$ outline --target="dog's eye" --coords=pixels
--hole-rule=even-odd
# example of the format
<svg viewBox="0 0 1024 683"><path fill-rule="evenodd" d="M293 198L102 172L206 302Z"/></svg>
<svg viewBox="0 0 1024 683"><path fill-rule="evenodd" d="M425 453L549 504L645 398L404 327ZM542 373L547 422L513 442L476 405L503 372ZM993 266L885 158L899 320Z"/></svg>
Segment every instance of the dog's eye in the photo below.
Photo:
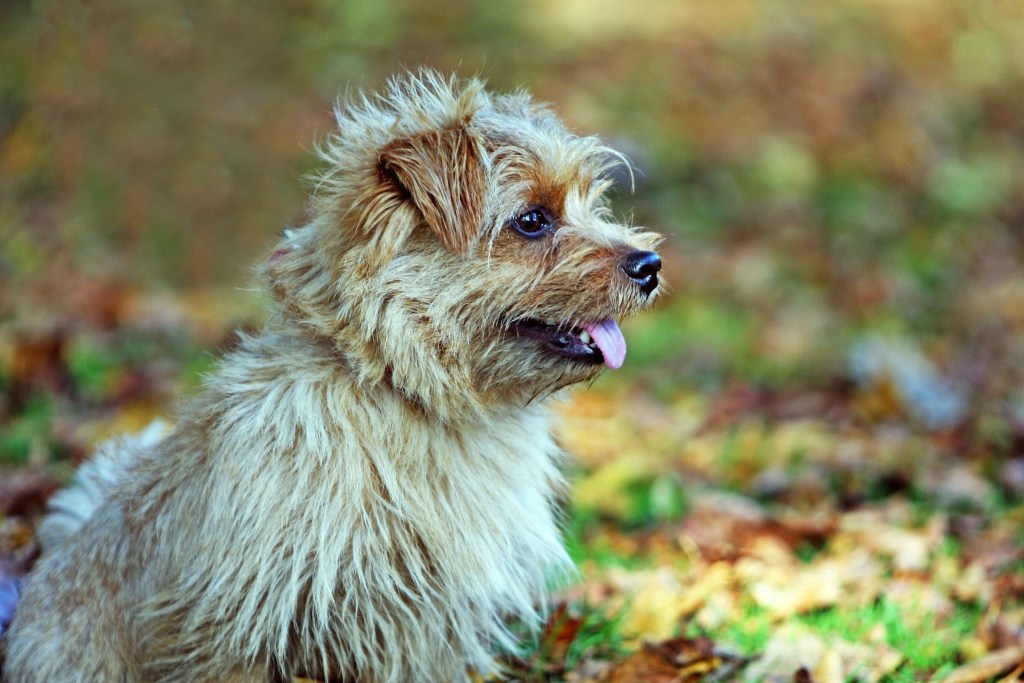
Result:
<svg viewBox="0 0 1024 683"><path fill-rule="evenodd" d="M536 239L551 231L553 226L553 222L547 212L539 208L534 208L511 220L511 224L516 231L521 235L530 239Z"/></svg>

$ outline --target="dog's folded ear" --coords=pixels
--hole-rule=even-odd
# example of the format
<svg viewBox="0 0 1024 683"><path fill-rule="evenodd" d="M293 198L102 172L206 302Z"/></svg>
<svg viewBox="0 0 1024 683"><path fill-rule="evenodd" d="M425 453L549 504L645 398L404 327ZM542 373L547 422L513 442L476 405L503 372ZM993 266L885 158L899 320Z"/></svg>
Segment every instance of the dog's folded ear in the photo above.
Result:
<svg viewBox="0 0 1024 683"><path fill-rule="evenodd" d="M383 176L399 186L422 215L425 221L446 248L458 252L465 251L477 236L482 228L484 206L485 176L480 147L474 135L462 127L427 132L395 141L384 148L379 157L379 163Z"/></svg>

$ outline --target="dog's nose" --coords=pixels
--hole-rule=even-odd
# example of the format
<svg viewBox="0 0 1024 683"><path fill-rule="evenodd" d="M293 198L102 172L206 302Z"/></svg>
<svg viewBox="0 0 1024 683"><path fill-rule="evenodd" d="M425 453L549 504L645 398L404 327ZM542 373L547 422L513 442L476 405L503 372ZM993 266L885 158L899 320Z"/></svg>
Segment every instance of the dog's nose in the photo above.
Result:
<svg viewBox="0 0 1024 683"><path fill-rule="evenodd" d="M661 259L656 253L648 251L634 251L624 257L621 266L623 270L641 289L647 296L658 287L658 279L657 274L660 270L662 265Z"/></svg>

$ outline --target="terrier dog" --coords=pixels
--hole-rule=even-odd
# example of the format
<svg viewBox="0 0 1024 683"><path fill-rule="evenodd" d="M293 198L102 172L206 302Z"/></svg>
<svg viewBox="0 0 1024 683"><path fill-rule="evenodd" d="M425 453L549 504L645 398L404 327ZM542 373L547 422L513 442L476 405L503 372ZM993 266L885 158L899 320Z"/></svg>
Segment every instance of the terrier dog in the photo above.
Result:
<svg viewBox="0 0 1024 683"><path fill-rule="evenodd" d="M507 619L538 626L547 582L572 570L556 522L561 452L549 434L549 398L560 390L622 364L627 348L615 319L644 309L659 293L657 235L613 222L605 197L618 156L595 139L573 135L549 109L523 94L491 95L475 80L464 82L424 71L393 79L382 96L359 96L336 110L338 128L319 150L328 166L313 192L310 223L287 234L261 270L275 307L262 334L242 338L164 438L153 432L105 445L80 472L78 485L55 496L39 534L45 551L27 581L7 639L6 681L280 681L295 676L350 682L460 681L495 671L494 652L514 646Z"/></svg>

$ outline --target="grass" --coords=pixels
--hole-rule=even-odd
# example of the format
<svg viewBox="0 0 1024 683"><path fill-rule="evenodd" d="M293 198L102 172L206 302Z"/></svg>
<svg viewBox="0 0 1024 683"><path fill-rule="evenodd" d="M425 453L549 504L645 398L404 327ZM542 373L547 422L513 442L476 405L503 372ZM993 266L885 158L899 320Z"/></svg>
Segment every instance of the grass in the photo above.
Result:
<svg viewBox="0 0 1024 683"><path fill-rule="evenodd" d="M902 655L903 661L898 670L883 679L883 683L910 683L946 674L954 668L959 654L958 645L974 633L983 615L982 606L975 604L957 604L950 615L940 620L934 613L920 611L912 605L901 605L884 596L872 603L858 608L829 608L793 618L790 623L804 627L827 640L839 639L852 643L866 643L881 634L884 642ZM722 628L708 632L691 623L685 633L690 636L707 635L716 641L749 655L755 655L763 651L773 634L781 625L765 610L747 602L743 614Z"/></svg>
<svg viewBox="0 0 1024 683"><path fill-rule="evenodd" d="M30 399L24 407L0 432L0 464L24 464L34 452L41 450L49 451L52 444L52 436L53 404L44 397L36 396Z"/></svg>
<svg viewBox="0 0 1024 683"><path fill-rule="evenodd" d="M625 613L624 608L613 612L603 606L589 604L585 602L576 602L557 610L550 620L542 633L534 633L521 639L521 647L517 655L508 662L511 680L534 681L547 681L566 672L574 670L588 659L615 660L624 657L627 652L621 626Z"/></svg>
<svg viewBox="0 0 1024 683"><path fill-rule="evenodd" d="M84 398L95 401L101 399L109 393L118 373L131 360L131 355L117 348L110 348L87 337L80 337L71 345L68 355L68 368L75 385Z"/></svg>
<svg viewBox="0 0 1024 683"><path fill-rule="evenodd" d="M954 668L960 642L973 633L983 613L978 605L956 605L953 614L937 625L934 615L914 616L917 610L902 606L884 597L873 603L856 609L831 608L796 617L790 622L804 627L828 640L832 638L854 643L865 643L873 633L883 632L885 643L902 654L904 661L898 670L882 679L882 683L909 683L943 675ZM617 659L627 654L621 629L624 612L609 613L605 607L576 604L569 609L580 611L582 623L573 641L561 652L556 652L556 644L539 636L525 640L523 658L530 663L528 680L547 680L552 670L571 671L586 659ZM684 636L707 636L729 649L736 649L748 656L762 653L780 625L766 610L748 604L744 613L723 628L707 632L692 623L685 627ZM557 620L547 633L558 632L561 623Z"/></svg>
<svg viewBox="0 0 1024 683"><path fill-rule="evenodd" d="M753 655L763 651L777 625L768 611L749 605L747 609L740 618L730 622L722 628L706 631L694 623L688 624L685 629L685 634L691 637L703 635L711 638L717 642L722 642L746 655Z"/></svg>
<svg viewBox="0 0 1024 683"><path fill-rule="evenodd" d="M973 633L982 615L981 609L973 605L956 604L952 614L941 620L931 611L921 611L912 605L901 605L884 596L873 603L857 609L847 610L832 608L801 617L800 621L820 633L839 637L852 642L863 642L872 632L882 632L886 643L904 655L905 661L894 681L918 681L921 674L931 674L956 660L959 642Z"/></svg>
<svg viewBox="0 0 1024 683"><path fill-rule="evenodd" d="M705 635L726 648L750 656L762 653L775 633L787 623L810 631L828 642L840 640L856 644L883 643L900 653L902 661L898 669L885 677L882 683L907 683L944 675L957 666L961 644L974 635L984 614L984 606L979 603L953 603L950 613L940 615L912 600L899 600L884 594L876 600L861 606L837 606L798 615L782 622L769 611L757 606L746 597L740 597L738 613L721 627L706 631L693 622L682 625L682 634L691 637ZM600 569L612 567L635 569L651 566L651 561L640 557L625 555L617 549L605 531L608 527L594 514L576 510L566 528L567 543L571 556L578 564ZM621 615L609 615L597 609L588 624L588 630L581 629L579 638L588 638L578 645L581 651L598 652L597 645L602 641L621 647L623 636L618 630L622 622ZM957 540L947 538L936 551L944 557L960 557L962 550ZM806 543L795 549L802 561L812 561L821 550ZM545 655L535 647L535 656L543 660Z"/></svg>
<svg viewBox="0 0 1024 683"><path fill-rule="evenodd" d="M614 567L626 569L638 569L651 565L646 558L623 554L612 546L606 534L602 533L602 524L597 515L584 511L577 510L568 518L563 532L567 550L574 563L578 566L591 565L603 569Z"/></svg>

